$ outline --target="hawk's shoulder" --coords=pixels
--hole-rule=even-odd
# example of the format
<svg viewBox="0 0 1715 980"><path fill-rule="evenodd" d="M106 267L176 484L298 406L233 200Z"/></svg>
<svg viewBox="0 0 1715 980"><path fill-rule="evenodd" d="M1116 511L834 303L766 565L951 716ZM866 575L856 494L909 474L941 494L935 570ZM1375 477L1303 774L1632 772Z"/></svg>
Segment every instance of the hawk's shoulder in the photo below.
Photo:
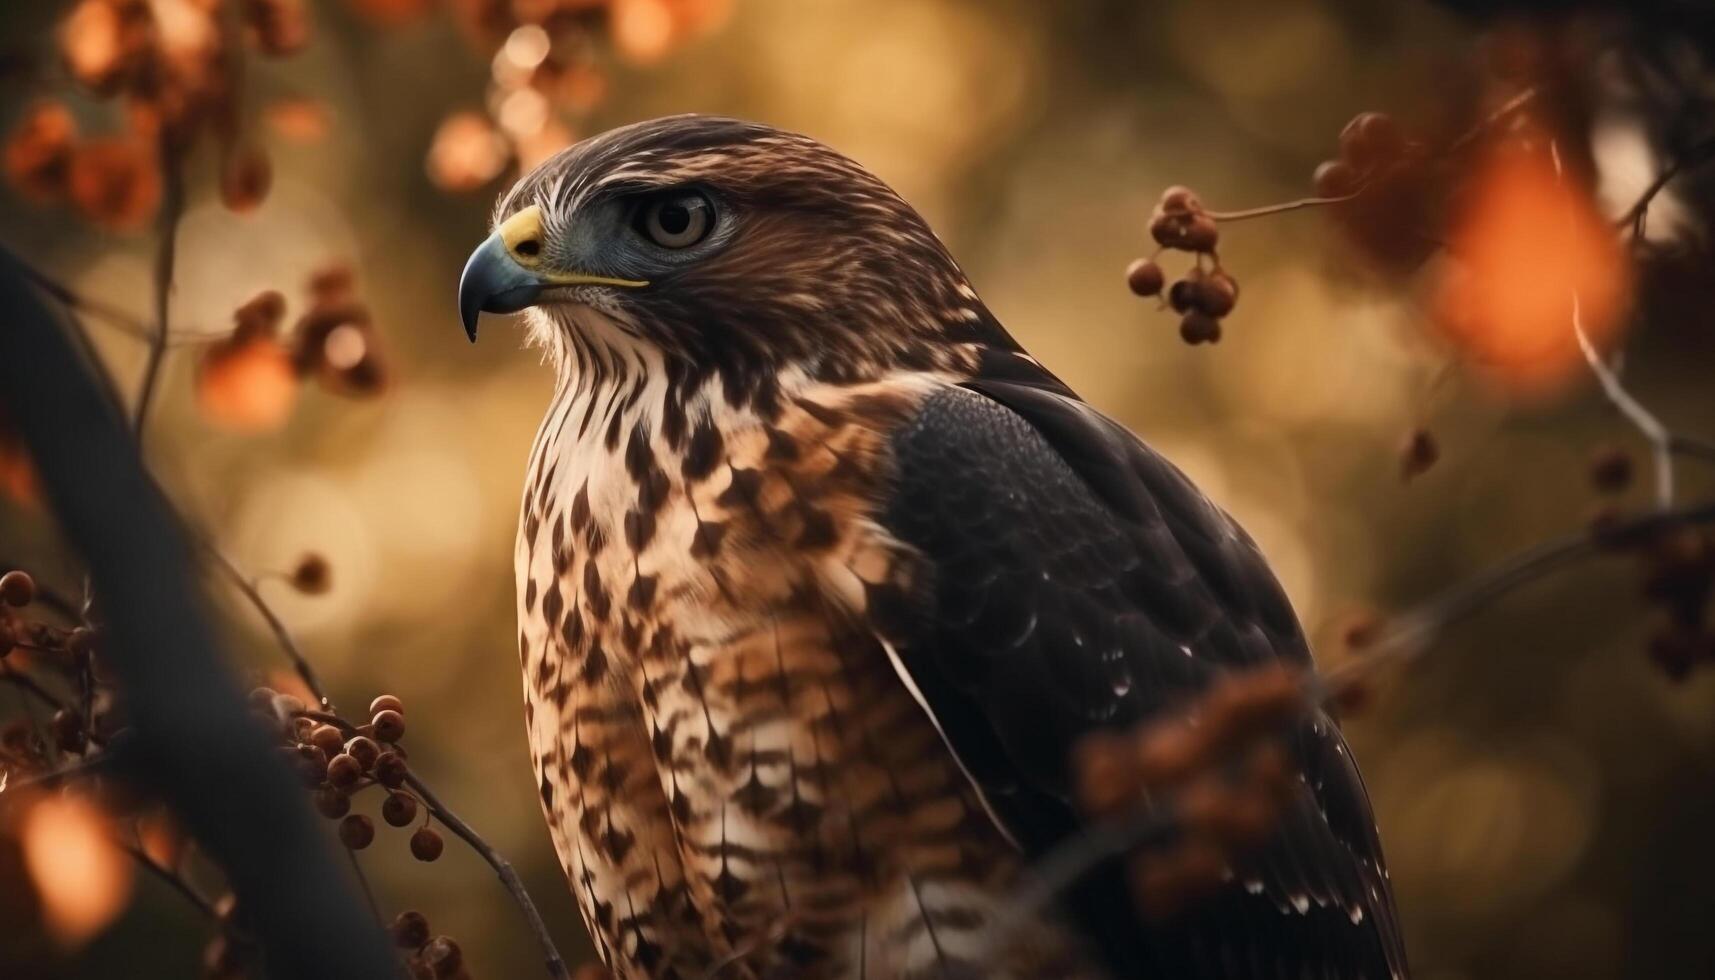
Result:
<svg viewBox="0 0 1715 980"><path fill-rule="evenodd" d="M1195 694L1223 671L1283 659L1308 664L1308 648L1287 598L1252 540L1177 469L1122 426L1091 408L1022 355L1010 355L975 379L930 393L892 433L890 477L878 520L918 561L908 585L878 626L946 738L1006 829L1028 852L1040 853L1078 830L1067 765L1073 743L1092 730L1135 724ZM1306 724L1296 740L1306 786L1270 847L1237 875L1227 892L1170 930L1139 932L1116 868L1097 874L1069 902L1117 969L1191 976L1313 975L1356 979L1404 973L1393 910L1366 793L1335 724L1325 718Z"/></svg>

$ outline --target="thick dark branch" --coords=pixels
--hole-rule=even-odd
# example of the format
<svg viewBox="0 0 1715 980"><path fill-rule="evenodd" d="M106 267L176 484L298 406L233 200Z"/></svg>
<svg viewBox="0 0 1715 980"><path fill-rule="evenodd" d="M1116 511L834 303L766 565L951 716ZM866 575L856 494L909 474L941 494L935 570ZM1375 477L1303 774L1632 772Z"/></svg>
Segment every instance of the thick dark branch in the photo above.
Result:
<svg viewBox="0 0 1715 980"><path fill-rule="evenodd" d="M227 874L258 935L274 976L360 980L399 975L399 963L353 893L297 783L245 706L239 687L222 660L198 601L190 546L172 510L144 470L136 444L82 366L71 342L19 266L0 255L0 304L10 321L0 333L0 391L31 452L49 501L73 546L83 555L103 602L111 661L135 723L137 774L172 806L188 829Z"/></svg>

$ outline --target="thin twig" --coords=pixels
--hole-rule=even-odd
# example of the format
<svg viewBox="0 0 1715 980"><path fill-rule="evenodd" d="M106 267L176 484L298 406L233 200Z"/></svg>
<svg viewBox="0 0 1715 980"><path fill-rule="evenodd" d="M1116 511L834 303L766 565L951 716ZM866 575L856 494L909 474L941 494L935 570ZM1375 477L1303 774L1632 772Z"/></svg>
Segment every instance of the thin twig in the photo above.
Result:
<svg viewBox="0 0 1715 980"><path fill-rule="evenodd" d="M175 274L178 231L185 204L185 180L182 161L173 127L163 125L160 140L159 160L165 186L161 211L153 280L155 322L133 419L133 428L140 446L143 440L147 417L158 383L170 337L170 303Z"/></svg>
<svg viewBox="0 0 1715 980"><path fill-rule="evenodd" d="M1348 202L1362 195L1369 188L1367 183L1349 194L1333 196L1312 196L1275 204L1234 211L1210 211L1204 212L1208 217L1216 221L1234 222L1304 209Z"/></svg>
<svg viewBox="0 0 1715 980"><path fill-rule="evenodd" d="M20 266L26 276L40 288L69 308L118 329L127 335L140 340L150 340L154 332L151 327L129 312L118 307L83 295L27 263L19 262Z"/></svg>
<svg viewBox="0 0 1715 980"><path fill-rule="evenodd" d="M1575 292L1573 299L1573 332L1585 360L1607 398L1650 444L1654 460L1656 505L1661 511L1671 507L1674 500L1674 437L1671 431L1650 411L1630 394L1615 371L1609 366L1591 342L1583 325L1579 298Z"/></svg>
<svg viewBox="0 0 1715 980"><path fill-rule="evenodd" d="M199 892L184 876L175 870L158 864L142 848L125 841L117 841L118 845L130 855L140 866L175 890L203 914L212 920L219 921L220 916L213 903Z"/></svg>
<svg viewBox="0 0 1715 980"><path fill-rule="evenodd" d="M564 980L570 975L545 923L512 865L482 837L440 801L424 782L413 772L407 772L406 782L419 796L436 818L480 855L496 873L521 910L542 949L548 974L556 980Z"/></svg>
<svg viewBox="0 0 1715 980"><path fill-rule="evenodd" d="M8 779L0 787L0 793L11 793L14 797L22 790L33 788L48 789L62 782L84 775L90 775L116 763L112 752L101 752L85 756L76 762L60 766L54 769L17 779Z"/></svg>
<svg viewBox="0 0 1715 980"><path fill-rule="evenodd" d="M1633 204L1613 223L1621 230L1629 229L1633 239L1642 239L1645 235L1648 212L1653 202L1673 180L1687 171L1715 159L1715 139L1695 145L1661 169Z"/></svg>
<svg viewBox="0 0 1715 980"><path fill-rule="evenodd" d="M1606 397L1644 437L1652 448L1655 470L1654 485L1657 510L1668 510L1674 503L1674 457L1671 432L1652 412L1630 394L1614 369L1594 346L1584 325L1580 295L1575 285L1571 293L1571 328L1583 357ZM1550 141L1549 148L1557 180L1565 181L1564 166L1557 141ZM1665 181L1659 178L1634 209L1641 207L1647 210L1648 201Z"/></svg>
<svg viewBox="0 0 1715 980"><path fill-rule="evenodd" d="M314 668L297 644L289 629L260 593L253 581L209 539L202 539L203 546L234 585L266 622L284 653L292 663L294 669L322 707L331 711L333 706Z"/></svg>

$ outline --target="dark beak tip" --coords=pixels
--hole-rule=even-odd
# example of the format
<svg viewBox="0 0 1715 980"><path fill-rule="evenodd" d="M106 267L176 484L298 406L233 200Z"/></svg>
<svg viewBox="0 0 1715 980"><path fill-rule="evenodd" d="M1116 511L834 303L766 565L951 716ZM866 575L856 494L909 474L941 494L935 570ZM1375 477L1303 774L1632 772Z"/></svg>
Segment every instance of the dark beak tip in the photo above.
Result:
<svg viewBox="0 0 1715 980"><path fill-rule="evenodd" d="M498 235L492 235L472 253L461 276L458 299L462 325L471 343L476 341L480 315L484 312L499 313L514 313L532 305L542 292L542 283L534 274L518 265L508 254Z"/></svg>

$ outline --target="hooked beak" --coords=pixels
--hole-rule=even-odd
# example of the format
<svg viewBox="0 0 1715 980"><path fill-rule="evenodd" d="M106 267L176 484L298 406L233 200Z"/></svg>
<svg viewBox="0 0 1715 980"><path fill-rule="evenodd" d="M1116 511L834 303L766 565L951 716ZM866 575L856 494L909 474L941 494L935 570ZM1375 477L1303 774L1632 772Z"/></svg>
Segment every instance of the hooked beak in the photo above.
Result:
<svg viewBox="0 0 1715 980"><path fill-rule="evenodd" d="M555 286L602 285L632 288L647 286L648 282L570 272L557 272L543 268L543 244L540 208L534 205L521 210L502 223L470 256L462 273L459 289L459 306L462 324L469 339L475 343L480 313L515 313L534 305L545 290Z"/></svg>

